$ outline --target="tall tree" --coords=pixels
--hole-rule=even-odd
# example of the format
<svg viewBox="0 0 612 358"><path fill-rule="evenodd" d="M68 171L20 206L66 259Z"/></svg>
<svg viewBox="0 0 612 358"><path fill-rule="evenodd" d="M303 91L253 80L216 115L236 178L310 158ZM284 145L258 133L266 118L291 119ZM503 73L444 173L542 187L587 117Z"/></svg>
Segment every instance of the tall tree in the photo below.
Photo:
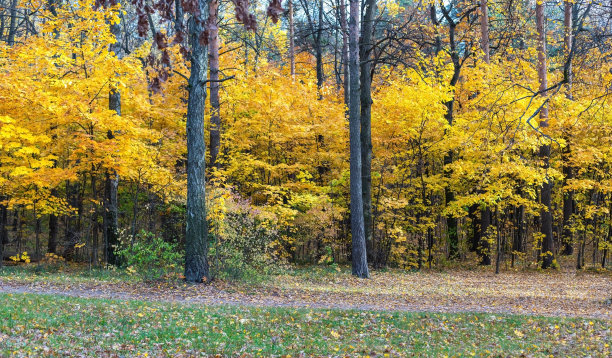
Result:
<svg viewBox="0 0 612 358"><path fill-rule="evenodd" d="M104 239L105 251L107 263L114 265L118 264L118 258L115 254L115 246L119 244L118 221L118 194L119 176L114 170L107 170L105 176L104 199L103 235ZM115 42L110 45L110 51L119 58L122 58L121 33L121 27L119 22L115 22L110 25L110 32L115 38ZM111 86L109 94L109 109L113 111L119 116L121 116L121 96L120 92L115 86ZM108 130L107 135L107 140L113 140L115 137L112 130Z"/></svg>
<svg viewBox="0 0 612 358"><path fill-rule="evenodd" d="M293 79L295 76L295 32L294 15L294 11L293 0L288 0L288 6L289 28L289 47L290 69L290 73Z"/></svg>
<svg viewBox="0 0 612 358"><path fill-rule="evenodd" d="M352 274L361 278L369 278L369 273L367 259L366 244L364 228L363 203L361 150L360 127L360 83L359 40L360 0L350 0L349 31L349 54L350 88L349 123L350 141L350 199L351 221L352 247Z"/></svg>
<svg viewBox="0 0 612 358"><path fill-rule="evenodd" d="M217 158L220 148L221 125L219 92L220 88L219 75L219 47L218 14L219 0L210 0L209 5L209 17L208 21L209 45L210 87L210 164L214 167L217 163Z"/></svg>
<svg viewBox="0 0 612 358"><path fill-rule="evenodd" d="M542 244L542 268L546 269L552 266L554 258L554 254L551 205L552 187L552 180L548 175L541 187L541 203L544 207L541 212L541 231L543 235ZM537 53L538 54L537 69L539 80L539 93L545 96L548 88L547 67L545 17L543 1L536 1L536 8ZM540 150L539 155L542 162L543 169L547 171L549 167L551 148L550 144L546 142L540 146ZM540 110L540 128L546 128L549 126L548 119L549 112L547 103L544 103ZM549 140L543 137L543 140L547 141Z"/></svg>
<svg viewBox="0 0 612 358"><path fill-rule="evenodd" d="M376 0L365 0L365 8L361 31L360 52L360 101L361 106L360 121L361 126L360 137L362 170L361 168L363 201L364 226L366 245L368 251L369 261L373 261L373 227L372 204L372 192L371 188L372 180L371 174L372 152L371 125L372 95L371 97L372 71L372 67L371 54L373 47L374 18L376 6Z"/></svg>
<svg viewBox="0 0 612 358"><path fill-rule="evenodd" d="M567 89L566 96L569 100L573 100L572 88L573 76L572 72L573 12L574 3L571 1L564 1L564 50L566 59L565 70L565 77ZM574 212L574 194L573 190L568 190L563 192L563 218L562 240L563 249L562 254L570 256L573 252L572 234L570 226L571 217ZM570 134L564 133L566 144L562 154L564 181L566 182L573 178L573 169L569 163L569 159L571 151L570 142ZM569 131L569 128L565 128L565 132Z"/></svg>
<svg viewBox="0 0 612 358"><path fill-rule="evenodd" d="M191 66L188 83L187 134L187 212L185 250L185 279L189 282L194 282L198 283L206 281L210 278L208 259L208 235L205 205L205 152L204 129L204 117L206 94L207 68L207 49L205 37L205 23L208 17L208 0L196 0L197 7L190 16L188 27Z"/></svg>

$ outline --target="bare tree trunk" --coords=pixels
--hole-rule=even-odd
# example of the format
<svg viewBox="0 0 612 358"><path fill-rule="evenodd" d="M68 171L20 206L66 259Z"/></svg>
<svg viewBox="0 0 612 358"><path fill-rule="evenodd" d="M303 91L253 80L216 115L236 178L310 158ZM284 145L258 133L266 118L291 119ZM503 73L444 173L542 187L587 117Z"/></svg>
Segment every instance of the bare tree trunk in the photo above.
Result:
<svg viewBox="0 0 612 358"><path fill-rule="evenodd" d="M210 280L210 275L207 255L208 251L208 237L205 206L205 153L204 130L204 115L206 95L207 60L207 47L201 43L200 38L204 31L203 24L208 15L208 0L198 0L199 12L200 19L193 15L189 20L189 42L191 50L191 66L188 84L189 91L186 129L187 127L187 223L185 245L185 279L189 282L203 282Z"/></svg>
<svg viewBox="0 0 612 358"><path fill-rule="evenodd" d="M350 0L349 32L350 36L349 46L350 50L349 58L350 74L350 95L349 118L350 142L350 199L352 245L352 274L361 278L367 278L369 277L364 226L361 167L360 115L360 85L359 73L360 69L359 58L359 36L360 0Z"/></svg>
<svg viewBox="0 0 612 358"><path fill-rule="evenodd" d="M291 78L295 78L295 32L294 17L294 13L293 0L288 0L289 10L288 12L289 16L289 47L290 69Z"/></svg>
<svg viewBox="0 0 612 358"><path fill-rule="evenodd" d="M552 266L554 258L554 250L552 226L552 209L551 205L552 183L551 178L547 177L542 186L541 195L541 202L544 208L541 212L541 221L542 225L541 230L544 236L542 243L542 268L546 269ZM538 44L537 48L538 56L538 75L540 83L539 89L544 96L548 86L547 81L546 40L544 6L542 2L536 2L536 25L538 37ZM540 145L540 151L539 155L543 162L543 167L546 171L549 167L549 161L551 149L549 144ZM540 114L540 127L544 128L548 127L548 106L544 105L541 109Z"/></svg>
<svg viewBox="0 0 612 358"><path fill-rule="evenodd" d="M219 92L220 88L219 75L219 42L217 22L218 22L218 10L219 0L210 0L209 5L209 22L211 25L209 28L209 52L210 94L211 115L210 120L210 165L214 167L217 163L217 158L220 148L221 123L220 110L220 101Z"/></svg>
<svg viewBox="0 0 612 358"><path fill-rule="evenodd" d="M365 13L362 25L362 30L360 48L360 74L361 126L360 138L361 142L362 182L364 225L366 244L368 255L368 261L372 262L374 249L372 243L373 227L371 189L372 180L371 175L372 147L371 134L371 111L372 103L371 90L372 76L371 54L373 47L373 27L376 4L376 0L366 0L365 5Z"/></svg>

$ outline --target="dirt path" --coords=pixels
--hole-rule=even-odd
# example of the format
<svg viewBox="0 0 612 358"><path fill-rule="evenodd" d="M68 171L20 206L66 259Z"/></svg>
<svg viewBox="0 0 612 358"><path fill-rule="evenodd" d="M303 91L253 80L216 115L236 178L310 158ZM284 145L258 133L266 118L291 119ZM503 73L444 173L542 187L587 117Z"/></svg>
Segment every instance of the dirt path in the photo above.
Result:
<svg viewBox="0 0 612 358"><path fill-rule="evenodd" d="M495 276L466 271L453 273L397 274L381 273L374 276L372 280L358 280L346 275L309 278L286 276L280 276L273 283L257 286L239 286L217 281L210 285L188 285L177 282L173 283L146 284L95 282L51 282L42 280L18 281L0 277L0 293L25 293L62 295L86 298L157 301L202 305L233 305L275 307L318 308L398 311L458 312L482 312L571 317L583 317L612 320L612 306L607 300L612 293L612 281L609 276L593 275L552 275L511 273Z"/></svg>

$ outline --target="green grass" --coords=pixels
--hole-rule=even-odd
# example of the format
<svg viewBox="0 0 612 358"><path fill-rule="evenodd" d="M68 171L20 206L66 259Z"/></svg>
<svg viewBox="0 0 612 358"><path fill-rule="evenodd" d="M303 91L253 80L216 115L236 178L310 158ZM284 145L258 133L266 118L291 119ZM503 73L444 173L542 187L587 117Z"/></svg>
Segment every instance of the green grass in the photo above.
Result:
<svg viewBox="0 0 612 358"><path fill-rule="evenodd" d="M194 306L177 303L85 299L47 295L17 294L0 294L0 356L108 356L110 352L131 357L141 355L174 357L213 354L235 356L245 353L249 356L433 356L539 356L610 357L610 321L468 313L458 314L419 313L277 308L263 308L239 306Z"/></svg>

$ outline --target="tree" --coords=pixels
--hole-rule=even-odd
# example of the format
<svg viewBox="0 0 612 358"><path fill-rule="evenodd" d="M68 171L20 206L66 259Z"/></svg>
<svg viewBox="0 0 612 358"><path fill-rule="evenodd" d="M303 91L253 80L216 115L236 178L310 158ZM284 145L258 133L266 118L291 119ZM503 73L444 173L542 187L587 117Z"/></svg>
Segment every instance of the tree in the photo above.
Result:
<svg viewBox="0 0 612 358"><path fill-rule="evenodd" d="M359 33L360 5L359 0L350 0L349 25L349 55L350 89L349 121L350 143L350 197L352 246L352 274L361 278L368 278L369 274L367 262L366 241L364 229L363 200L361 150L361 143L360 132L361 128L360 97Z"/></svg>
<svg viewBox="0 0 612 358"><path fill-rule="evenodd" d="M542 268L549 268L553 265L554 255L552 221L552 208L551 204L552 198L552 179L548 176L542 185L541 194L541 203L544 207L541 212L541 230L543 235L542 244ZM546 33L544 7L543 1L536 1L536 8L537 51L538 57L537 65L539 82L539 93L546 96L548 90L547 71L548 73L546 54ZM549 168L549 164L551 152L551 147L549 143L541 144L539 155L542 161L542 166L545 171ZM545 128L549 127L548 118L548 106L545 102L540 109L540 127ZM543 141L549 141L546 137Z"/></svg>

